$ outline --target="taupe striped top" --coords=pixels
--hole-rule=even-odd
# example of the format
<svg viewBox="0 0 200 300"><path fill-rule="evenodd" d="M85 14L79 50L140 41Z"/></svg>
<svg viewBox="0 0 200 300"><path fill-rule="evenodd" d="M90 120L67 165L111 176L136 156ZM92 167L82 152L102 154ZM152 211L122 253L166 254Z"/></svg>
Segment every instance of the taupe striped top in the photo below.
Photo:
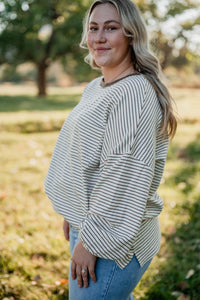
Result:
<svg viewBox="0 0 200 300"><path fill-rule="evenodd" d="M169 140L161 138L158 134L162 116L161 108L154 89L145 77L139 74L133 74L115 82L110 85L102 85L102 77L95 79L86 86L80 101L70 113L61 130L52 158L48 173L45 180L45 190L53 205L55 211L61 215L74 227L79 230L79 237L86 249L94 255L115 261L122 269L127 265L135 254L141 266L156 254L160 247L160 233L158 216L162 210L163 203L156 191L160 183L166 158Z"/></svg>

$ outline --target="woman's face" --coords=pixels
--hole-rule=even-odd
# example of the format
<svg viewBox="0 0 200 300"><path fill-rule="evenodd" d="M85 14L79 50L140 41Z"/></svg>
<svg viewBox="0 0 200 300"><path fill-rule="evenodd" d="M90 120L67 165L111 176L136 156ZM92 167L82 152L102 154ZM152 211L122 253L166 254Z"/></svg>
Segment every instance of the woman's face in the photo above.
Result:
<svg viewBox="0 0 200 300"><path fill-rule="evenodd" d="M127 66L131 64L131 59L130 42L128 38L123 33L120 17L115 7L111 4L107 3L108 4L101 4L95 7L90 17L89 22L89 28L87 36L87 42L89 50L96 64L102 69L110 69L127 64Z"/></svg>

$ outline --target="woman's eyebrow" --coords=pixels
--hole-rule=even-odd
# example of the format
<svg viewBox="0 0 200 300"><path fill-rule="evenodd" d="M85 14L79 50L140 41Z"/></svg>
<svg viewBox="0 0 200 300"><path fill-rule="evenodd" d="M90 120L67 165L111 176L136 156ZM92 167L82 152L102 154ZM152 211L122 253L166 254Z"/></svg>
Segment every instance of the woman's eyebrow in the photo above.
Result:
<svg viewBox="0 0 200 300"><path fill-rule="evenodd" d="M119 24L121 23L115 20L107 20L109 21L105 21L104 24L115 23ZM99 24L93 21L91 21L90 24L98 25Z"/></svg>

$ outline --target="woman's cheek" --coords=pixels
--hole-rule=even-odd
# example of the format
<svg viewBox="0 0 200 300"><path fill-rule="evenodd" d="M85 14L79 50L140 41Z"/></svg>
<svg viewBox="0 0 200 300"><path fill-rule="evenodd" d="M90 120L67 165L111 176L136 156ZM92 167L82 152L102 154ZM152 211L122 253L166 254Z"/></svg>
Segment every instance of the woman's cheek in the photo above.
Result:
<svg viewBox="0 0 200 300"><path fill-rule="evenodd" d="M87 44L90 49L92 46L92 38L90 34L88 34L87 37Z"/></svg>

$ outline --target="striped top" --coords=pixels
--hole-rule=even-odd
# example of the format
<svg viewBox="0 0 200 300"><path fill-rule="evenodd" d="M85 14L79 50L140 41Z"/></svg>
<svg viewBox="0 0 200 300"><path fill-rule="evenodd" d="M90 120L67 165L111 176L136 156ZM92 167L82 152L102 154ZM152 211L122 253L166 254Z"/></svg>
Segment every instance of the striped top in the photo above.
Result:
<svg viewBox="0 0 200 300"><path fill-rule="evenodd" d="M135 253L141 267L158 252L160 247L160 233L158 217L163 207L163 201L156 192L162 176L168 148L168 140L162 138L158 133L162 117L162 111L155 91L150 83L143 75L133 74L115 82L111 85L102 86L102 76L94 80L87 85L80 101L69 114L62 128L54 150L48 173L45 179L45 191L51 201L56 212L61 215L75 228L79 231L79 238L88 251L98 257L115 260L120 268L124 268L130 261Z"/></svg>

